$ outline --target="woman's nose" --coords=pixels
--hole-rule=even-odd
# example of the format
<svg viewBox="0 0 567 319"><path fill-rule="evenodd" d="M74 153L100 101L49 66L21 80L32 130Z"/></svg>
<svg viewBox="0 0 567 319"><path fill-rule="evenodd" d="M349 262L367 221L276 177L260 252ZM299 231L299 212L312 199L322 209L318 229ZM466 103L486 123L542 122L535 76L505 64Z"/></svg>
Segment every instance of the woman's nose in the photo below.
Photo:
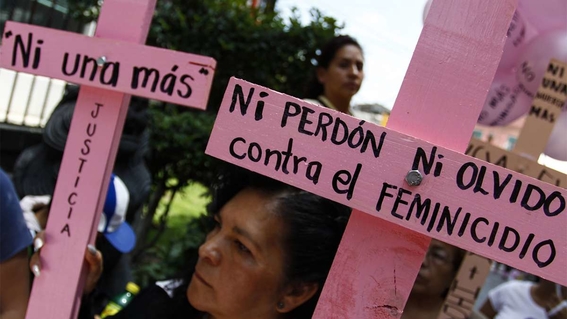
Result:
<svg viewBox="0 0 567 319"><path fill-rule="evenodd" d="M212 236L205 241L199 248L198 252L199 256L202 260L207 262L214 266L218 266L221 261L221 254L219 244L217 236Z"/></svg>
<svg viewBox="0 0 567 319"><path fill-rule="evenodd" d="M359 77L361 73L362 72L358 69L357 65L353 65L349 68L350 70L349 74L352 76L357 77Z"/></svg>

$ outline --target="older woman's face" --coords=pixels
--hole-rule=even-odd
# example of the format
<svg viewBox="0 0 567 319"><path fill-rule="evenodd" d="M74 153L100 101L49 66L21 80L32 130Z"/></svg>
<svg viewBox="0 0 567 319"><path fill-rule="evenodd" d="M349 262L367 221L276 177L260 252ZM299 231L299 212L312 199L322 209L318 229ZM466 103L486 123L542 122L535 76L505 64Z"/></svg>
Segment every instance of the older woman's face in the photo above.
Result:
<svg viewBox="0 0 567 319"><path fill-rule="evenodd" d="M364 73L363 68L364 64L364 60L362 52L357 46L350 44L342 47L337 51L333 59L330 63L327 69L321 68L318 69L318 81L323 84L325 96L333 95L337 95L344 99L346 98L350 99L358 92L364 78Z"/></svg>
<svg viewBox="0 0 567 319"><path fill-rule="evenodd" d="M188 300L196 309L209 313L216 318L268 318L275 315L283 284L283 265L284 261L283 242L283 221L272 212L272 200L266 195L256 190L245 189L224 205L216 219L217 223L215 229L208 234L206 241L199 249L199 259L187 293Z"/></svg>
<svg viewBox="0 0 567 319"><path fill-rule="evenodd" d="M458 259L458 248L442 242L432 239L425 258L422 264L415 283L412 289L412 293L432 295L441 297L444 292L449 288L457 271L454 267L454 262L457 257Z"/></svg>

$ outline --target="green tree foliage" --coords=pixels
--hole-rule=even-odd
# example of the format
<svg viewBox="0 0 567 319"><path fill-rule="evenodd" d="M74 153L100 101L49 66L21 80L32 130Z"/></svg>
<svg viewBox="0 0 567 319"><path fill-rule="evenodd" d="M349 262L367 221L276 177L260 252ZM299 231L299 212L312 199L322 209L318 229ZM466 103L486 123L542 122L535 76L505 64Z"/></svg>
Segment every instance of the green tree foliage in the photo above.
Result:
<svg viewBox="0 0 567 319"><path fill-rule="evenodd" d="M233 76L292 95L301 97L306 83L313 70L312 61L319 45L334 35L341 28L333 18L323 16L316 9L311 12L311 22L307 25L301 25L299 15L295 14L286 21L278 13L266 12L250 8L244 0L205 0L197 1L172 0L158 2L148 41L149 44L174 50L210 56L216 59L217 64L207 112L192 111L173 107L164 107L159 102L152 110L152 154L150 164L155 181L166 181L175 177L177 187L182 187L190 181L198 181L207 184L214 172L215 161L203 154L209 136L214 115L220 104L229 79Z"/></svg>
<svg viewBox="0 0 567 319"><path fill-rule="evenodd" d="M198 1L172 0L158 2L147 44L174 50L204 55L215 58L217 64L207 112L193 111L172 106L164 107L159 103L152 108L151 167L155 188L154 196L160 196L168 189L183 187L193 180L208 184L213 175L219 162L203 154L209 136L214 115L220 104L230 77L234 76L301 98L306 83L313 70L313 61L318 47L341 29L334 18L326 17L316 10L311 11L311 22L303 26L296 11L289 19L284 19L276 12L264 12L250 7L245 0L204 0ZM148 214L152 215L156 205L149 205ZM174 185L167 185L168 180L175 180Z"/></svg>
<svg viewBox="0 0 567 319"><path fill-rule="evenodd" d="M195 1L173 0L159 3L156 12L149 39L150 44L175 50L211 56L217 60L217 67L209 104L211 110L217 110L230 77L235 76L278 91L296 96L302 96L306 79L312 70L312 62L318 46L331 37L340 29L335 19L322 16L318 10L312 10L312 22L306 26L300 24L300 17L296 14L286 21L277 13L266 13L250 8L244 0L207 0Z"/></svg>

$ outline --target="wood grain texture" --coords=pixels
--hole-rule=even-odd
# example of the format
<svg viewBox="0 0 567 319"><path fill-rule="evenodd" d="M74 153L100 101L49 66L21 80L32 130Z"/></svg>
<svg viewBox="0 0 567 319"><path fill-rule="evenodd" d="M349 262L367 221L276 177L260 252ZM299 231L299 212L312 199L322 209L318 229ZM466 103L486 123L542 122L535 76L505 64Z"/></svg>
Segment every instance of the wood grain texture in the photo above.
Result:
<svg viewBox="0 0 567 319"><path fill-rule="evenodd" d="M111 39L94 38L83 35L13 22L7 22L3 42L3 49L0 58L0 65L12 70L50 77L81 85L85 85L149 98L206 110L207 103L217 61L209 57L174 51ZM107 62L105 66L97 66L95 60L100 57L105 57ZM33 64L36 54L40 56L37 66ZM23 57L29 53L28 64Z"/></svg>
<svg viewBox="0 0 567 319"><path fill-rule="evenodd" d="M435 0L431 7L399 93L388 122L388 127L423 140L437 143L456 151L464 151L473 131L501 57L505 41L505 36L517 2L513 0L501 1L467 1Z"/></svg>
<svg viewBox="0 0 567 319"><path fill-rule="evenodd" d="M224 160L304 189L423 234L543 277L562 283L567 281L562 275L566 265L567 242L563 228L567 220L565 201L567 190L520 174L370 123L364 123L352 117L240 80L232 79L225 94L206 152ZM366 136L383 136L383 143L378 156L372 151L349 147L346 141L339 145L332 142L333 137L324 140L322 130L315 135L318 119L328 117L335 123L342 123L348 132L354 132L356 128L363 128ZM242 116L237 103L239 87L245 92L254 92L248 99L251 105L263 105L262 119L257 119L257 112L250 109ZM404 180L406 174L416 163L425 176L420 186L409 186ZM428 171L416 154L426 154L432 168ZM302 115L288 116L291 108L302 110ZM319 163L319 173L315 174L315 163ZM549 259L553 259L549 265L541 265ZM519 242L514 244L516 231ZM551 239L554 245L544 244ZM528 250L521 254L525 244ZM552 249L557 255L552 258ZM231 104L237 106L230 111Z"/></svg>
<svg viewBox="0 0 567 319"><path fill-rule="evenodd" d="M398 318L402 314L405 303L415 280L415 276L406 274L415 272L415 265L421 265L423 258L423 254L427 249L429 241L428 237L379 218L375 218L361 211L353 210L347 229L342 239L343 243L339 248L317 307L316 318Z"/></svg>
<svg viewBox="0 0 567 319"><path fill-rule="evenodd" d="M131 95L88 87L82 87L79 93L56 186L46 231L46 245L41 253L42 275L35 279L30 298L26 319L56 319L77 318L85 277L84 254L88 243L94 243L97 225L106 195L107 189ZM138 43L144 43L155 5L155 0L105 0L95 36ZM97 128L93 135L92 127L95 123ZM89 144L89 152L84 144ZM87 138L92 142L86 143Z"/></svg>
<svg viewBox="0 0 567 319"><path fill-rule="evenodd" d="M464 151L479 114L501 56L507 29L516 5L515 1L500 2L480 1L471 2L439 0L432 3L420 37L387 125L391 129L429 141L456 151ZM378 251L382 252L354 265L355 261L346 259L341 254L337 255L335 263L342 264L347 263L359 272L338 274L327 281L325 290L339 291L346 281L370 281L377 263L387 273L397 272L399 277L411 279L393 286L396 291L400 291L395 306L400 309L404 307L424 257L430 239L425 235L418 235L397 225L386 228L397 232L397 236L388 236L383 240L367 241L356 243L346 240L342 242L339 250ZM324 305L339 303L341 296L334 298L324 295L319 304L315 318L328 318L332 315L338 318L400 318L401 312L384 313L377 316L370 314L363 316L351 315L360 310L355 306L338 312L325 310ZM384 278L372 287L356 290L353 298L368 306L373 299L386 300L391 297L392 285L388 278ZM354 233L364 237L376 231L367 227L355 228L349 225L346 230L345 239ZM412 251L411 258L403 269L399 265L399 251ZM415 246L416 235L423 244L421 248ZM356 211L351 218L360 219L361 214Z"/></svg>

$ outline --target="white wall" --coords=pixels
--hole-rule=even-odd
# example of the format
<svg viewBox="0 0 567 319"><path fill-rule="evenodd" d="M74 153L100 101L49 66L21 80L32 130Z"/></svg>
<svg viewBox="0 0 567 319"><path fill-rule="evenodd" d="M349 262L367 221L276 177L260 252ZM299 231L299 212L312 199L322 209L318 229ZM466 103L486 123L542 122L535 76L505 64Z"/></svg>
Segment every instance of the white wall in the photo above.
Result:
<svg viewBox="0 0 567 319"><path fill-rule="evenodd" d="M41 76L36 76L28 74L0 68L0 122L4 122L21 125L30 126L44 126L51 113L63 95L66 82Z"/></svg>

